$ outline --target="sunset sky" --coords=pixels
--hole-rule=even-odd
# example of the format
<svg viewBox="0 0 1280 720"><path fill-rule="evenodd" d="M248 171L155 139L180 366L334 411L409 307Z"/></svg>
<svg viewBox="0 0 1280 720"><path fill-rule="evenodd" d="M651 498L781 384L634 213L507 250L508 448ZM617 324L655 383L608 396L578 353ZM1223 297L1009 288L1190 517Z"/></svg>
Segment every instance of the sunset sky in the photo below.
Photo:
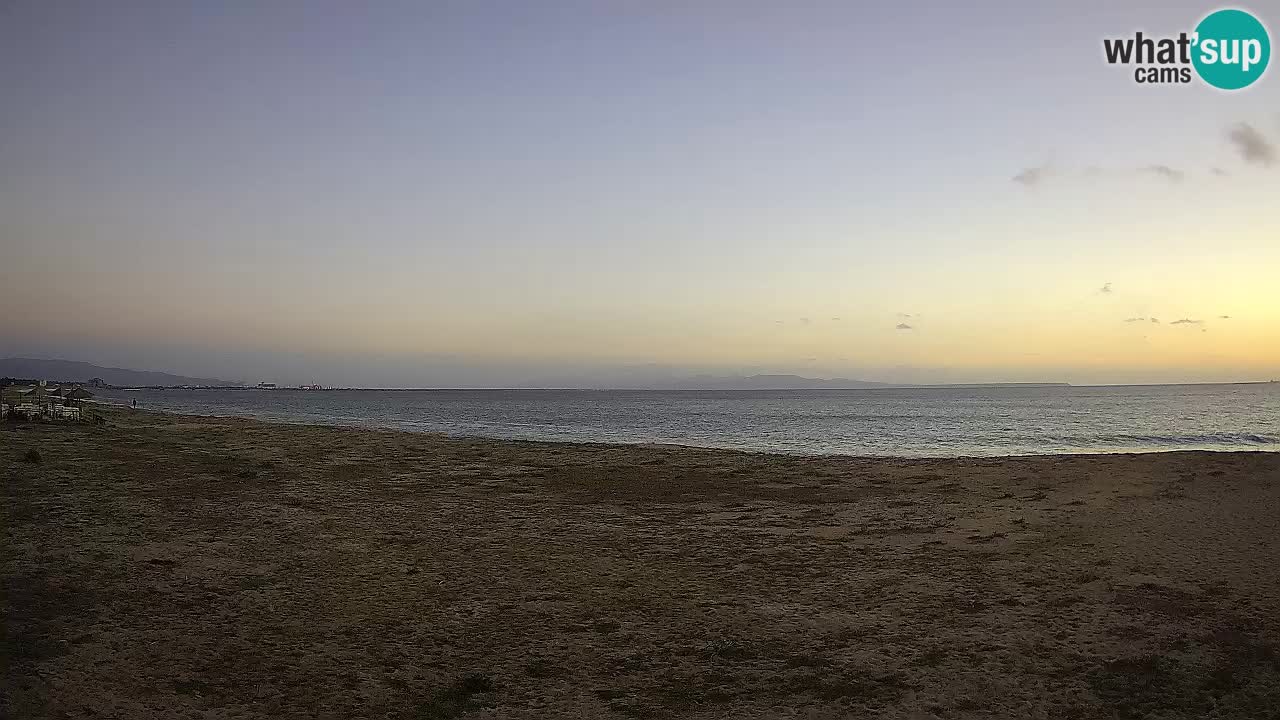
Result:
<svg viewBox="0 0 1280 720"><path fill-rule="evenodd" d="M918 382L1047 380L1083 383L1246 380L1280 378L1280 67L1245 91L1226 93L1201 85L1144 86L1102 58L1102 38L1187 31L1217 5L1193 2L932 2L868 4L845 2L60 2L9 0L0 14L0 356L52 357L237 380L397 386L628 385L667 375L776 373ZM1280 9L1252 5L1276 41Z"/></svg>

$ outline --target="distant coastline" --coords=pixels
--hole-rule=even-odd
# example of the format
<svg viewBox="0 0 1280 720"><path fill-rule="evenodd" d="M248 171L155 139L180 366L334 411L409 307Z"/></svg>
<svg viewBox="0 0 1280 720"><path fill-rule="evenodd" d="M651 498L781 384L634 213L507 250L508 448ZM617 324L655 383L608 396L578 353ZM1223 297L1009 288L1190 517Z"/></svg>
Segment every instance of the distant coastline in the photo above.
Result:
<svg viewBox="0 0 1280 720"><path fill-rule="evenodd" d="M1274 379L1219 382L1168 382L1079 384L1057 381L950 383L900 383L841 378L815 378L789 374L761 374L746 376L701 376L644 383L624 383L591 387L551 384L525 384L479 387L451 386L420 387L326 386L316 383L289 385L267 381L252 384L211 378L192 377L166 372L101 366L86 362L56 359L0 358L0 380L10 384L34 384L40 381L124 390L195 390L297 392L336 391L439 391L584 391L593 392L633 391L677 392L754 391L842 391L865 390L1040 388L1241 385L1277 383Z"/></svg>

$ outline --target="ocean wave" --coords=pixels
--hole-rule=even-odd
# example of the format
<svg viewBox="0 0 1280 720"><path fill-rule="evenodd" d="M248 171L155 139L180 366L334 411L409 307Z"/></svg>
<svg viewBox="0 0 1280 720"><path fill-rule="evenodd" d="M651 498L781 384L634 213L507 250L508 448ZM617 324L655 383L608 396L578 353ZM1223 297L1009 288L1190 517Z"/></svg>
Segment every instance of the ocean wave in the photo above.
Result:
<svg viewBox="0 0 1280 720"><path fill-rule="evenodd" d="M1167 435L1112 434L1087 437L1061 438L1068 443L1078 443L1082 445L1131 446L1239 446L1280 445L1280 437L1249 433L1210 433L1205 434Z"/></svg>

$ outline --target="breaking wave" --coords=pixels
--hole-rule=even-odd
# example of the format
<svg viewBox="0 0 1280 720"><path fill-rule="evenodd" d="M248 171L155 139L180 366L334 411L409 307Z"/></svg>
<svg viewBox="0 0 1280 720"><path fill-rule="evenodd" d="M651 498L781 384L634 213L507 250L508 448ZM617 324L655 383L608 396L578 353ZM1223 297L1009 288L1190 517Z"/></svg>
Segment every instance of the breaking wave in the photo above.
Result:
<svg viewBox="0 0 1280 720"><path fill-rule="evenodd" d="M1260 446L1280 444L1280 437L1249 433L1212 433L1208 434L1163 435L1120 434L1109 434L1086 437L1065 437L1060 440L1067 444L1079 444L1083 446L1098 445L1119 447L1136 446L1186 447L1207 446Z"/></svg>

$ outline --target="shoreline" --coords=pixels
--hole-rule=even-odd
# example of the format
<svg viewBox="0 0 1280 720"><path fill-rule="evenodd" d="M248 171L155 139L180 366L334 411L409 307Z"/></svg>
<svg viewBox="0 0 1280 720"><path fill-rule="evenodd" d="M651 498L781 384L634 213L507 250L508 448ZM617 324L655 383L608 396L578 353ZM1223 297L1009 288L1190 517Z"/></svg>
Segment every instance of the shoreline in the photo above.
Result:
<svg viewBox="0 0 1280 720"><path fill-rule="evenodd" d="M0 695L10 716L90 716L88 709L122 716L484 718L760 718L1065 716L1268 717L1280 697L1280 453L1211 451L961 458L805 457L701 448L451 438L389 429L287 423L112 408L106 425L0 425L0 467L5 474L5 677Z"/></svg>

